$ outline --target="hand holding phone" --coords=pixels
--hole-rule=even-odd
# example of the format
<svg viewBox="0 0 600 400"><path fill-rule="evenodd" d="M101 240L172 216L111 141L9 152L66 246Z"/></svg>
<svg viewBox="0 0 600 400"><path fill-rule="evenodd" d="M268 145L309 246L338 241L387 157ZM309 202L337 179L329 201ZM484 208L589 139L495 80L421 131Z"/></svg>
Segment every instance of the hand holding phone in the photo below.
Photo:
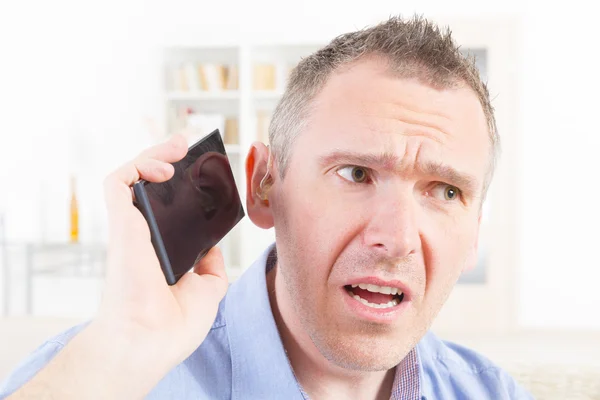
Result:
<svg viewBox="0 0 600 400"><path fill-rule="evenodd" d="M184 274L174 286L168 286L151 239L151 233L147 222L138 209L134 206L131 187L141 179L151 184L167 182L175 175L174 166L188 154L187 141L181 136L175 135L169 141L147 149L131 162L124 165L105 179L105 193L109 223L109 241L106 280L103 296L98 313L79 340L68 346L70 357L57 363L56 377L67 375L79 382L77 390L71 383L71 393L81 393L80 398L89 397L84 394L110 398L142 398L172 368L184 360L202 343L214 321L219 303L225 294L228 284L222 257L218 248L214 247L193 267L193 273ZM115 365L106 371L106 376L98 377L93 365ZM104 388L94 384L98 381L112 383ZM212 212L208 201L204 206L207 213ZM103 389L109 390L111 395L101 396ZM77 360L77 364L69 365L70 360ZM48 373L53 376L51 368Z"/></svg>
<svg viewBox="0 0 600 400"><path fill-rule="evenodd" d="M169 181L152 183L141 179L132 186L136 199L135 204L140 210L149 224L153 244L167 282L172 286L187 272L245 216L234 178L219 131L215 130L190 147L185 157L174 164L174 175Z"/></svg>

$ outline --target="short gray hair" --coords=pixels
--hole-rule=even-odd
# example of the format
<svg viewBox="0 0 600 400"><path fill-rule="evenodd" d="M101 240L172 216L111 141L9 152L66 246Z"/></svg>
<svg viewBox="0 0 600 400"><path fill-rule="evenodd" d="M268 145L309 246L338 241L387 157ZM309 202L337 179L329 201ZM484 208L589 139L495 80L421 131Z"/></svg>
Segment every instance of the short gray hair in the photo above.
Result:
<svg viewBox="0 0 600 400"><path fill-rule="evenodd" d="M400 78L416 78L425 84L437 89L455 88L465 84L477 94L486 118L491 143L490 162L483 189L484 197L492 177L500 147L500 142L489 94L486 84L482 82L473 55L463 55L455 43L448 28L442 31L433 23L419 16L415 16L405 21L400 17L391 17L386 21L372 27L338 36L327 45L311 55L301 60L292 72L284 94L274 111L269 129L269 141L282 178L285 174L292 147L297 137L306 127L308 123L312 101L326 84L328 78L340 67L348 65L368 56L382 56L388 61L394 75Z"/></svg>

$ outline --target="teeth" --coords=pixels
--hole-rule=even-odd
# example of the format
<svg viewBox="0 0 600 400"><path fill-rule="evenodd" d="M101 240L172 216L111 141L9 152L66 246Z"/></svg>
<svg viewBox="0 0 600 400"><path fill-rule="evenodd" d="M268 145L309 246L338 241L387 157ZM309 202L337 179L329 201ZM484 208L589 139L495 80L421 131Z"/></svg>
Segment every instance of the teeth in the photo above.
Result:
<svg viewBox="0 0 600 400"><path fill-rule="evenodd" d="M371 303L357 295L354 294L352 297L356 300L370 307L375 308L381 309L386 308L390 308L395 306L399 304L399 300L398 299L394 299L390 301L387 303L378 304L374 303Z"/></svg>
<svg viewBox="0 0 600 400"><path fill-rule="evenodd" d="M399 300L395 299L387 303L378 304L372 303L369 302L364 299L359 297L359 301L364 304L370 307L380 309L390 308L399 305Z"/></svg>
<svg viewBox="0 0 600 400"><path fill-rule="evenodd" d="M380 293L390 295L401 295L404 293L397 288L389 287L385 286L383 287L371 284L361 283L357 284L352 284L351 287L354 288L358 287L365 290L375 293ZM394 298L386 303L378 304L369 302L365 299L351 292L350 293L354 299L368 306L373 308L382 309L389 308L397 306L400 302L398 298Z"/></svg>
<svg viewBox="0 0 600 400"><path fill-rule="evenodd" d="M381 287L379 290L380 293L387 294L391 294L392 288L390 287Z"/></svg>
<svg viewBox="0 0 600 400"><path fill-rule="evenodd" d="M371 284L359 283L361 284L355 284L351 285L353 289L354 288L358 287L364 290L367 290L374 293L378 293L396 295L396 294L400 295L403 293L397 288L390 287L384 286L379 286Z"/></svg>

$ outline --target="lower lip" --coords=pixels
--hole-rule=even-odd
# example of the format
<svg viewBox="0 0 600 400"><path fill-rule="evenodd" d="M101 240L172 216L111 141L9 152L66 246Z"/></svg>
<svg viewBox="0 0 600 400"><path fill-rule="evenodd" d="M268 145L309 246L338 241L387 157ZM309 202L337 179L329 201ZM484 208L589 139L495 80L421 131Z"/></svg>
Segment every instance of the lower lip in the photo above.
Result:
<svg viewBox="0 0 600 400"><path fill-rule="evenodd" d="M357 314L360 318L371 322L382 323L391 323L394 321L408 308L410 301L403 299L401 303L395 306L387 308L373 308L364 304L352 297L346 288L342 286L343 297L345 302L353 313Z"/></svg>

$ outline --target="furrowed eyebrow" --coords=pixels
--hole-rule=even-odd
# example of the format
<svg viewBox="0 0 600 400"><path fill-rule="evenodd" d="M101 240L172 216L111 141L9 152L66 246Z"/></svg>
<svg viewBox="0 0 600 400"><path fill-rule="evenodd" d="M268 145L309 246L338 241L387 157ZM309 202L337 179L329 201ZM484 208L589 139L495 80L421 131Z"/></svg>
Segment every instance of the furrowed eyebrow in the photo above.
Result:
<svg viewBox="0 0 600 400"><path fill-rule="evenodd" d="M400 162L396 155L389 153L376 154L366 153L362 153L347 151L335 151L320 157L320 164L323 166L334 164L348 164L372 167L376 166L387 170L396 168Z"/></svg>
<svg viewBox="0 0 600 400"><path fill-rule="evenodd" d="M361 166L373 168L378 168L397 173L401 173L402 169L399 157L392 153L382 153L378 154L354 152L350 151L335 151L319 157L319 162L322 167L334 164L345 164ZM461 172L450 166L437 162L428 162L417 165L418 173L430 176L434 176L447 184L455 186L465 192L476 194L480 185L477 178L467 173Z"/></svg>
<svg viewBox="0 0 600 400"><path fill-rule="evenodd" d="M450 166L435 162L429 162L422 166L422 170L425 174L440 177L445 182L457 187L463 191L472 194L476 194L479 187L480 186L477 179L473 176L469 174L461 172Z"/></svg>

